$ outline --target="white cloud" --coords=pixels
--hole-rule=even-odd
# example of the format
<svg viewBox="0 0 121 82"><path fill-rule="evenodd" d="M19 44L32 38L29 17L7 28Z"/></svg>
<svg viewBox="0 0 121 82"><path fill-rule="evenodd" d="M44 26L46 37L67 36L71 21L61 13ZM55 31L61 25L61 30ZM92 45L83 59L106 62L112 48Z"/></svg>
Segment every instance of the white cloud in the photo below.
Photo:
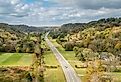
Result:
<svg viewBox="0 0 121 82"><path fill-rule="evenodd" d="M29 3L24 3L23 0L0 0L0 22L6 22L16 24L21 24L21 23L33 25L53 25L53 24L55 25L72 22L87 22L91 20L94 20L106 17L112 17L121 16L121 9L119 5L115 6L114 4L120 2L119 0L104 0L106 1L98 0L93 0L87 3L88 0L52 0L46 0L46 3L47 1L49 5L49 2L55 2L56 7L55 5L53 8L53 5L49 7L43 6L44 3L40 0L35 1L37 2ZM110 2L109 5L110 6L105 6L105 3L107 3ZM112 6L111 3L113 2L114 2ZM91 5L94 4L93 6ZM57 3L59 4L56 4ZM110 7L111 6L113 7Z"/></svg>
<svg viewBox="0 0 121 82"><path fill-rule="evenodd" d="M11 4L15 5L21 2L19 1L21 0L10 0L11 2Z"/></svg>
<svg viewBox="0 0 121 82"><path fill-rule="evenodd" d="M69 6L77 6L81 8L90 9L98 9L103 7L108 8L121 8L121 4L120 6L121 0L49 0L47 1L52 1L58 3L62 5Z"/></svg>

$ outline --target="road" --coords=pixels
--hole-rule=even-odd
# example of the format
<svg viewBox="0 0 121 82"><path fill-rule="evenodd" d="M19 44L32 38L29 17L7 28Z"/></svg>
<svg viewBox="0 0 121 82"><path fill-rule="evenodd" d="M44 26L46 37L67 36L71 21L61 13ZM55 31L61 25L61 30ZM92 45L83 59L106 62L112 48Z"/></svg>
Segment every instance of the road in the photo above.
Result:
<svg viewBox="0 0 121 82"><path fill-rule="evenodd" d="M67 82L81 82L80 78L78 76L73 68L68 62L61 54L57 49L51 42L48 38L47 35L48 37L49 32L48 32L45 37L45 40L48 45L56 57L56 58L59 62L62 68L65 75L66 79Z"/></svg>

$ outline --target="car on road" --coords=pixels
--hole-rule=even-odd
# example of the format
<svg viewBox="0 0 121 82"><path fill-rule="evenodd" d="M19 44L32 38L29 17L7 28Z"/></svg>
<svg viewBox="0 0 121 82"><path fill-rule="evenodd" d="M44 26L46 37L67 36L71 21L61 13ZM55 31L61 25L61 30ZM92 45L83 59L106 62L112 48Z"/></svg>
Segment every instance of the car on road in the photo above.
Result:
<svg viewBox="0 0 121 82"><path fill-rule="evenodd" d="M68 66L65 66L65 68L68 68Z"/></svg>

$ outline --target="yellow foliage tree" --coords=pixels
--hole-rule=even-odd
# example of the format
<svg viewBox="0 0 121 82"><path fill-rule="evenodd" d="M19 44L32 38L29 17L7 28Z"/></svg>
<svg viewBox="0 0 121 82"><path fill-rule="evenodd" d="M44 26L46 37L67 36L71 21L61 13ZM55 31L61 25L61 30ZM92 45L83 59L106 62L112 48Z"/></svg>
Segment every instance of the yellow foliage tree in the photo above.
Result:
<svg viewBox="0 0 121 82"><path fill-rule="evenodd" d="M104 81L104 82L106 82L106 81L104 81L104 79L101 78L104 76L104 68L101 61L100 60L91 61L88 63L88 66L86 71L85 79L86 79L86 82L103 82ZM103 81L102 80L103 80Z"/></svg>
<svg viewBox="0 0 121 82"><path fill-rule="evenodd" d="M118 42L115 46L116 49L121 49L121 42Z"/></svg>

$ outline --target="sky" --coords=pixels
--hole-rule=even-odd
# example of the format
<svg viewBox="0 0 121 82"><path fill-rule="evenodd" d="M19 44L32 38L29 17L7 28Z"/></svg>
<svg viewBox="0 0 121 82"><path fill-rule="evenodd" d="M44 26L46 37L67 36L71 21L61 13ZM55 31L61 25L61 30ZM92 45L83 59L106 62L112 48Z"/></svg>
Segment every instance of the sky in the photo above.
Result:
<svg viewBox="0 0 121 82"><path fill-rule="evenodd" d="M93 20L97 20L103 18L116 17L120 17L121 15L121 0L0 0L0 21L1 23L18 24L23 24L37 26L42 26L57 25L61 25L67 23L81 23L88 22Z"/></svg>

